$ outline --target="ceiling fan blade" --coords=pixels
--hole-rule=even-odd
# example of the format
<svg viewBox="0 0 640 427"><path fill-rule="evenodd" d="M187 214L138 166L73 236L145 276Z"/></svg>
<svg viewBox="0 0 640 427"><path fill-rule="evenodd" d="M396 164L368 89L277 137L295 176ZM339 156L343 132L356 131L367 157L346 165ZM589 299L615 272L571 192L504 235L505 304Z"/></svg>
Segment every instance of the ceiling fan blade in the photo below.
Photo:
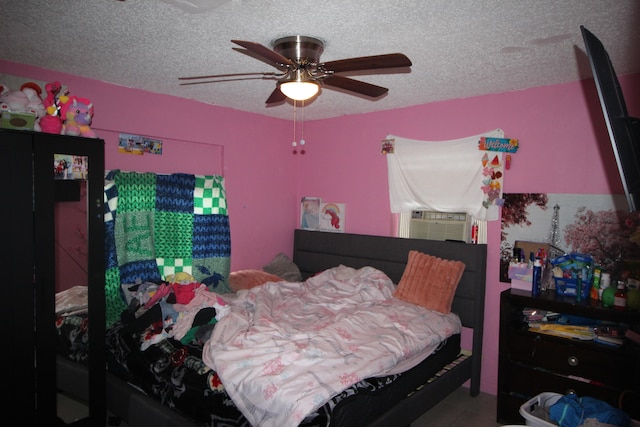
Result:
<svg viewBox="0 0 640 427"><path fill-rule="evenodd" d="M279 63L276 63L271 60L255 53L247 49L234 47L232 50L243 54L260 61L270 66L277 68L281 70L287 68L287 65L283 65Z"/></svg>
<svg viewBox="0 0 640 427"><path fill-rule="evenodd" d="M277 64L281 64L284 66L290 66L294 65L294 62L288 58L260 44L252 42L239 40L231 40L232 42L241 46L257 55L262 57L271 62Z"/></svg>
<svg viewBox="0 0 640 427"><path fill-rule="evenodd" d="M255 79L270 77L268 76L278 77L282 77L285 73L265 72L259 72L255 73L240 73L222 74L201 76L179 77L178 80L188 80L211 79L225 79L221 81L234 80L241 80L239 79L228 79L226 78L240 77L257 78ZM247 77L249 76L258 76L256 77Z"/></svg>
<svg viewBox="0 0 640 427"><path fill-rule="evenodd" d="M400 53L394 53L392 54L388 54L360 57L346 59L326 62L327 63L320 64L319 68L329 71L337 72L360 71L378 69L393 68L410 67L412 64L408 57Z"/></svg>
<svg viewBox="0 0 640 427"><path fill-rule="evenodd" d="M286 96L280 90L277 86L266 101L266 104L273 104L280 103L286 100Z"/></svg>
<svg viewBox="0 0 640 427"><path fill-rule="evenodd" d="M195 81L180 83L180 85L193 85L213 83L229 82L233 81L256 80L271 80L266 77L237 77L235 78L229 78L219 79L207 80Z"/></svg>
<svg viewBox="0 0 640 427"><path fill-rule="evenodd" d="M323 85L337 88L360 94L374 98L384 95L388 92L388 88L383 87L337 75L333 75L322 80Z"/></svg>

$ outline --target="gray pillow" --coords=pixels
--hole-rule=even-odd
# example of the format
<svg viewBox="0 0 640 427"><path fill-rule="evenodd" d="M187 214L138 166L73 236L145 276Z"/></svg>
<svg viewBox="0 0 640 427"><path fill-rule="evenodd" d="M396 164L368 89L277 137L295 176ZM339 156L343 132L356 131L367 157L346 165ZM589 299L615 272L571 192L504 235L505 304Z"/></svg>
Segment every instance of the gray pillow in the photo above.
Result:
<svg viewBox="0 0 640 427"><path fill-rule="evenodd" d="M300 271L296 264L284 253L280 253L275 256L271 262L263 267L263 271L277 276L289 282L297 282L302 281L302 276Z"/></svg>

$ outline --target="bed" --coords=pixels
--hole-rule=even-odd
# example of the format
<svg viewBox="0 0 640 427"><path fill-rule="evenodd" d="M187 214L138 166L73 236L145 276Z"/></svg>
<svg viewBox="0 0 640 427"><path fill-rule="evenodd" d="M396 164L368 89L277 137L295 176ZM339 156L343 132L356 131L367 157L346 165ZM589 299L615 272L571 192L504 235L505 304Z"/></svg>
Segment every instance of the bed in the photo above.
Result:
<svg viewBox="0 0 640 427"><path fill-rule="evenodd" d="M341 265L357 269L370 267L385 273L395 285L401 280L411 250L450 260L460 260L465 266L450 309L458 315L462 325L472 330L472 344L469 351L461 351L459 334L452 335L427 359L404 373L364 379L339 392L299 424L309 426L408 425L468 380L472 397L479 393L481 364L486 260L486 245L473 245L449 241L436 241L299 230L294 231L293 263L298 267L305 280L313 279L317 274ZM204 395L189 387L190 380L188 372L172 370L174 378L166 378L157 383L158 375L148 368L158 362L137 358L142 354L151 359L168 352L181 354L178 347L152 346L156 355L149 352L133 352L130 358L120 356L138 344L120 332L126 327L120 323L108 331L107 407L112 414L124 420L132 427L141 426L250 425L245 417L239 412L226 393ZM78 356L74 361L61 354L58 358L58 385L60 390L74 396L88 396L86 369ZM216 400L224 408L222 416L212 416L202 406L202 401ZM132 375L136 363L147 379ZM187 357L203 350L197 347L196 353L183 352ZM77 348L78 338L75 345L76 354L83 352ZM123 360L128 368L122 370ZM68 327L74 329L72 321Z"/></svg>

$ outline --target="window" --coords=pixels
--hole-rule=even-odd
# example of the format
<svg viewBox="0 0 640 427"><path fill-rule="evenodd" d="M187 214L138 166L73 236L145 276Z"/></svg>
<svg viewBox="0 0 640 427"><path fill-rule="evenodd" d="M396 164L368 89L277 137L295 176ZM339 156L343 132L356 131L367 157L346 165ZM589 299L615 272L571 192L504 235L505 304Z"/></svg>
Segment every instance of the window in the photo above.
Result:
<svg viewBox="0 0 640 427"><path fill-rule="evenodd" d="M462 241L468 243L472 243L472 229L474 224L478 225L477 230L483 229L484 238L478 232L477 242L482 243L486 241L486 222L474 220L471 216L464 212L448 213L435 211L421 210L416 210L400 214L399 237L403 237L436 240L453 240Z"/></svg>

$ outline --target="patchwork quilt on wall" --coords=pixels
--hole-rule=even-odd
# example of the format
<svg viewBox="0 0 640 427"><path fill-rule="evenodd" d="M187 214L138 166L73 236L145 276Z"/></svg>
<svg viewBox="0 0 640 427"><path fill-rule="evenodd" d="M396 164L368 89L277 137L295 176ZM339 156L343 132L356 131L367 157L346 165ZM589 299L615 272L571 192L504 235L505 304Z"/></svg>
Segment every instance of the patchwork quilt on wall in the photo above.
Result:
<svg viewBox="0 0 640 427"><path fill-rule="evenodd" d="M206 284L210 290L220 293L230 292L228 281L230 265L230 231L223 177L177 173L166 175L147 173L112 171L108 176L105 185L105 242L106 262L105 282L107 327L116 322L126 305L121 293L121 285L145 282L160 282L170 275L182 272L192 275L197 282Z"/></svg>

